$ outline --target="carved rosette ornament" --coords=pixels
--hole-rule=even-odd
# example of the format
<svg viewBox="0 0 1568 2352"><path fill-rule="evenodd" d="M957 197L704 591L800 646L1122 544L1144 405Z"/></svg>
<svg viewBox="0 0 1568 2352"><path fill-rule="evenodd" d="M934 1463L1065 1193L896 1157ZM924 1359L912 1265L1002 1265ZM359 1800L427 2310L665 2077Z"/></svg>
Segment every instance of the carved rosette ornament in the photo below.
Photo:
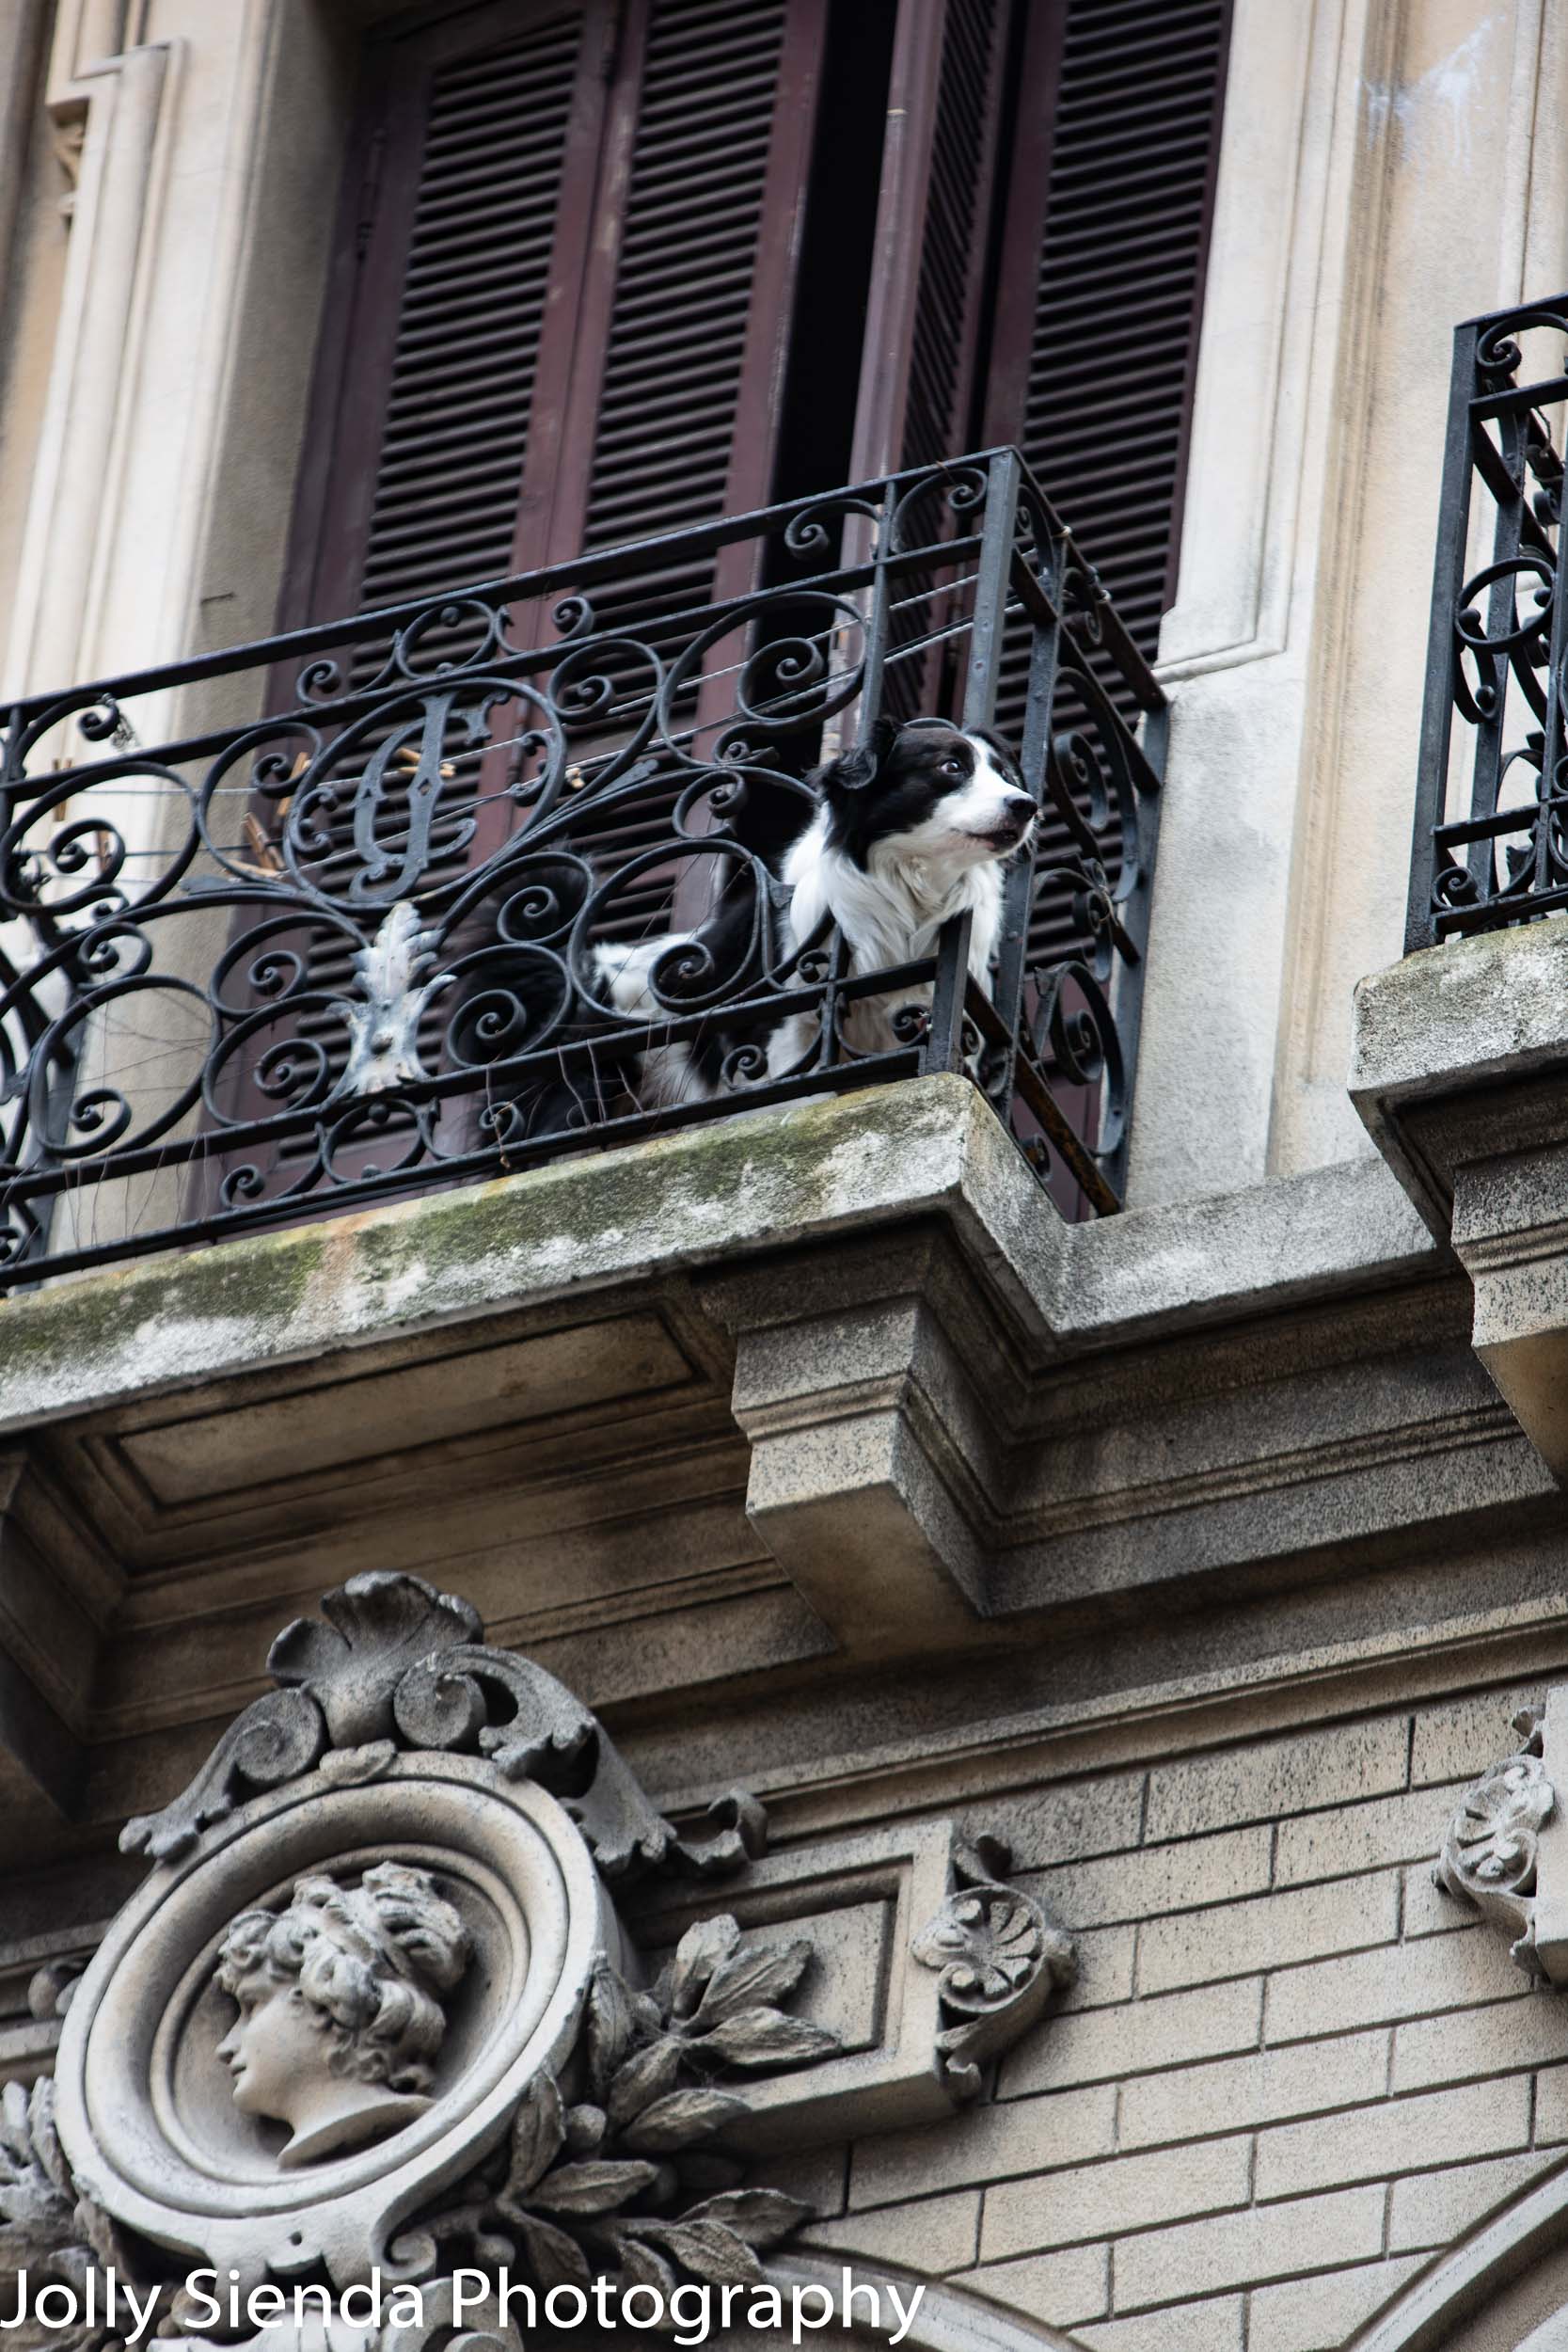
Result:
<svg viewBox="0 0 1568 2352"><path fill-rule="evenodd" d="M913 1957L925 1966L940 1971L939 1995L944 2025L935 2039L939 2071L954 2096L967 2100L979 2095L982 2063L1006 2047L1041 2014L1053 1994L1072 1981L1077 1968L1070 1938L1032 1898L1003 1883L1011 1857L998 1840L982 1838L955 1851L953 1893L912 1941Z"/></svg>
<svg viewBox="0 0 1568 2352"><path fill-rule="evenodd" d="M1451 1896L1468 1902L1512 1937L1512 1957L1526 1973L1539 1979L1548 1973L1537 1946L1537 1900L1541 1832L1556 1812L1556 1797L1544 1756L1544 1711L1529 1708L1513 1716L1513 1726L1523 1740L1519 1752L1485 1771L1466 1792L1451 1820L1433 1874L1435 1884Z"/></svg>
<svg viewBox="0 0 1568 2352"><path fill-rule="evenodd" d="M537 1665L489 1646L472 1609L407 1575L357 1577L277 1639L268 1661L277 1688L245 1709L189 1788L160 1813L128 1822L122 1843L154 1862L69 1995L55 2081L7 2090L0 2116L0 2264L66 2286L107 2269L143 2299L162 2335L224 2333L185 2283L200 2270L251 2293L314 2285L331 2299L370 2280L430 2293L450 2321L459 2270L548 2290L761 2284L763 2256L808 2215L797 2200L749 2184L736 2152L834 2137L897 2119L894 2102L932 2095L932 2076L892 2048L871 2072L805 2004L839 2013L814 1940L705 1909L703 1882L724 1873L761 1922L777 1921L790 1864L766 1861L763 1808L739 1793L710 1808L711 1835L687 1839L652 1804L592 1713ZM950 2099L973 2095L980 2064L1018 2034L1070 1973L1070 1946L1034 1900L1003 1883L1000 1848L953 1849L948 1899L913 1941L911 1976L936 1970L937 2071ZM115 2330L88 2317L70 2352L94 2352ZM616 1905L636 1890L646 1954ZM934 1826L909 1851L934 1851ZM425 2341L399 2327L402 2352Z"/></svg>

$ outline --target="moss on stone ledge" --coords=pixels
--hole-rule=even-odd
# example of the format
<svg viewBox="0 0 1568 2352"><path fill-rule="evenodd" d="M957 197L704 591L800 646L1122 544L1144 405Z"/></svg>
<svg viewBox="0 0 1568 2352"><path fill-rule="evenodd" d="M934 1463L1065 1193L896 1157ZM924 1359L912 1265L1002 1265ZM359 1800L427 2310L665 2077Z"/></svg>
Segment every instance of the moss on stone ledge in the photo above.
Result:
<svg viewBox="0 0 1568 2352"><path fill-rule="evenodd" d="M420 1203L418 1217L354 1220L356 1272L369 1283L393 1282L417 1263L433 1275L471 1264L501 1250L514 1262L533 1249L660 1228L664 1252L683 1255L681 1233L672 1216L735 1201L742 1186L764 1187L768 1200L788 1208L790 1225L806 1225L843 1212L842 1184L833 1162L846 1144L895 1131L906 1151L953 1132L955 1108L945 1089L965 1081L933 1081L943 1089L939 1117L927 1097L910 1101L903 1087L850 1098L823 1097L779 1111L731 1116L608 1152L551 1162L520 1176L502 1178Z"/></svg>
<svg viewBox="0 0 1568 2352"><path fill-rule="evenodd" d="M957 1185L975 1122L993 1116L966 1080L946 1075L735 1116L461 1188L64 1281L0 1307L0 1425L13 1425L129 1392L169 1387L386 1337L427 1320L467 1317L490 1307L770 1245L800 1230L911 1212Z"/></svg>
<svg viewBox="0 0 1568 2352"><path fill-rule="evenodd" d="M302 1306L326 1256L329 1233L319 1227L205 1248L90 1276L71 1278L0 1306L0 1365L8 1375L21 1363L79 1362L122 1342L128 1332L173 1317L182 1325L288 1320Z"/></svg>

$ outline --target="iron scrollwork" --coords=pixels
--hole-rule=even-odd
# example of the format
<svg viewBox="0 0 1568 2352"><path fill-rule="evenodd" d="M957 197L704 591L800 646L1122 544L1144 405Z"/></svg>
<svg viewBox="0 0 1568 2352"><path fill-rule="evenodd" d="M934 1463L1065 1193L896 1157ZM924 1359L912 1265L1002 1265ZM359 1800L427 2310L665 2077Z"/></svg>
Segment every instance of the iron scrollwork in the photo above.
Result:
<svg viewBox="0 0 1568 2352"><path fill-rule="evenodd" d="M1044 1172L1065 1171L1088 1210L1117 1207L1158 768L1159 691L1063 526L1012 452L986 453L510 580L16 707L5 736L0 803L0 1285L531 1161L699 1114L715 1097L763 1102L942 1069L969 1069ZM868 1049L852 1014L878 980L848 976L832 939L785 946L777 853L811 813L805 779L831 731L867 723L900 674L952 705L967 660L966 720L989 720L1003 642L1030 665L1020 741L1024 770L1059 824L1010 882L1018 941L1046 893L1072 910L1070 951L1014 955L987 1002L964 989L947 941L908 979L917 1012ZM243 721L150 745L136 737L194 685L245 705ZM744 914L723 963L691 942L636 963L648 938L694 929L719 901ZM647 585L676 556L709 587L672 612ZM809 1046L784 1070L760 1041L794 1014ZM763 586L720 595L719 543ZM717 1076L697 1094L689 1073L717 1047Z"/></svg>
<svg viewBox="0 0 1568 2352"><path fill-rule="evenodd" d="M1459 327L1429 650L1406 947L1524 921L1568 904L1568 738L1564 732L1563 693L1568 649L1559 564L1564 457L1555 437L1568 376L1562 343L1568 327L1568 299L1521 308ZM1474 564L1478 524L1489 532L1489 560ZM1464 798L1455 805L1454 777L1464 778ZM1455 759L1455 720L1463 731Z"/></svg>

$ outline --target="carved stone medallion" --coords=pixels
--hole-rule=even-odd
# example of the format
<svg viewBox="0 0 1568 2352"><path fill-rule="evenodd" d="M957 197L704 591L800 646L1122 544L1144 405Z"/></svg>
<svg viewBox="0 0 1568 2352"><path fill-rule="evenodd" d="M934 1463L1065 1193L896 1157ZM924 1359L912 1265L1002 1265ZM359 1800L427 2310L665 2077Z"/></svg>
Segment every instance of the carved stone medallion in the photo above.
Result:
<svg viewBox="0 0 1568 2352"><path fill-rule="evenodd" d="M101 2264L156 2301L162 2334L203 2326L184 2281L195 2269L232 2276L241 2294L297 2286L336 2296L369 2280L437 2289L462 2266L497 2284L515 2269L540 2288L762 2280L761 2257L807 2216L798 2200L746 2182L747 2153L887 2127L978 2092L982 2067L1035 2018L1072 1967L1069 1943L1033 1899L1006 1884L1003 1849L961 1844L951 1824L920 1824L886 1853L857 1840L767 1863L763 1808L738 1792L710 1807L708 1836L688 1838L656 1809L592 1712L538 1665L487 1645L472 1608L405 1575L356 1578L278 1637L268 1659L277 1686L237 1718L188 1788L121 1838L154 1866L71 1992L54 2081L7 2102L0 2122L0 2264L71 2281ZM756 1937L703 1891L714 1875L733 1877ZM902 2041L879 2027L887 1968L901 1968Z"/></svg>
<svg viewBox="0 0 1568 2352"><path fill-rule="evenodd" d="M343 1787L317 1771L237 1810L179 1859L162 1867L120 1915L77 1990L64 2023L57 2074L60 2139L79 2185L118 2219L166 2248L219 2266L298 2276L322 2263L340 2282L388 2265L388 2237L432 2188L468 2169L496 2139L536 2074L564 2062L596 1960L621 1941L581 1836L555 1799L533 1786L505 1781L478 1758L428 1755L392 1758L375 1779Z"/></svg>

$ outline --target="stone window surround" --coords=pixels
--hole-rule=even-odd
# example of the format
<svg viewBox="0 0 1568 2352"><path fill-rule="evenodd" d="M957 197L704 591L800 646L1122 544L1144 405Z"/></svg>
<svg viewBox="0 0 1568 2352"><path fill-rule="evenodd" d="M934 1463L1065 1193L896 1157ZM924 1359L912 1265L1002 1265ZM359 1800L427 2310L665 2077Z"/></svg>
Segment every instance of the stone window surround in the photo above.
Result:
<svg viewBox="0 0 1568 2352"><path fill-rule="evenodd" d="M1354 1155L1366 1147L1343 1090L1352 982L1395 951L1403 891L1408 782L1395 760L1370 785L1345 703L1346 648L1380 584L1358 526L1365 452L1391 460L1372 432L1388 362L1386 222L1410 163L1422 57L1399 0L1237 0L1187 489L1180 599L1164 626L1163 675L1177 691L1136 1117L1132 1204L1175 1201ZM70 261L4 683L27 691L266 632L277 606L358 37L394 0L235 0L220 11L185 0L60 0L44 103L82 150ZM1568 37L1548 0L1481 15L1478 3L1418 13L1469 22L1506 100L1496 183L1497 260L1479 265L1497 300L1568 274L1566 166L1533 136L1541 91L1568 81Z"/></svg>

